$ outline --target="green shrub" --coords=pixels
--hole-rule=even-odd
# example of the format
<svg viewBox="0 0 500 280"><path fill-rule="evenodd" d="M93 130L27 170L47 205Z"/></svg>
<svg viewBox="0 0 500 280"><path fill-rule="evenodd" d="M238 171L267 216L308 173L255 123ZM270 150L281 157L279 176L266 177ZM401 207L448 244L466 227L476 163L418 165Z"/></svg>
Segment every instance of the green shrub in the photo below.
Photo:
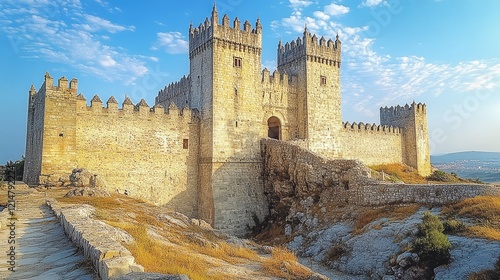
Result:
<svg viewBox="0 0 500 280"><path fill-rule="evenodd" d="M422 223L418 227L418 237L414 242L413 247L413 251L419 255L422 261L428 263L428 266L432 269L440 265L448 263L450 259L450 254L451 244L444 233L443 235L444 227L438 217L429 212L425 212L422 219Z"/></svg>
<svg viewBox="0 0 500 280"><path fill-rule="evenodd" d="M422 237L426 235L426 233L431 232L429 231L435 230L440 232L444 232L444 227L442 223L437 216L433 215L431 212L427 211L423 213L422 223L418 225L418 229L419 229L418 235Z"/></svg>

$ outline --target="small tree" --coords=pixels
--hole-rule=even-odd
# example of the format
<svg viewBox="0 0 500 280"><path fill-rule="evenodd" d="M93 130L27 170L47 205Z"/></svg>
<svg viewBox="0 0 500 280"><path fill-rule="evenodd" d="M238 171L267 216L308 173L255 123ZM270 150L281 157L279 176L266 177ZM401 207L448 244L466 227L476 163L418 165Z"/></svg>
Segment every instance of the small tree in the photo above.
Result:
<svg viewBox="0 0 500 280"><path fill-rule="evenodd" d="M428 266L432 269L440 265L448 263L450 259L450 254L451 244L445 234L443 234L444 226L438 217L429 212L425 212L422 219L422 223L418 227L418 237L414 242L414 252L418 254L423 262L427 262Z"/></svg>
<svg viewBox="0 0 500 280"><path fill-rule="evenodd" d="M12 161L8 161L5 166L6 167L11 166L15 167L16 174L16 178L15 179L19 181L23 180L23 178L25 159L23 155L21 159L14 162Z"/></svg>

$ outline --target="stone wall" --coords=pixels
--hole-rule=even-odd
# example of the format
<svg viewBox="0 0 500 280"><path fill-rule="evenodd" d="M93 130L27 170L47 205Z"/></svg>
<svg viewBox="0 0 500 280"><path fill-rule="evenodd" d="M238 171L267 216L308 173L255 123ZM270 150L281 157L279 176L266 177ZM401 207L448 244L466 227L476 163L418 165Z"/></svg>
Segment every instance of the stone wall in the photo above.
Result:
<svg viewBox="0 0 500 280"><path fill-rule="evenodd" d="M468 198L484 195L500 195L500 188L492 185L470 184L422 185L383 183L369 178L371 171L357 160L329 160L313 153L293 143L282 142L268 139L262 139L261 146L264 163L264 181L265 191L270 202L271 209L289 200L303 200L311 196L315 202L322 200L350 203L362 206L373 206L404 203L417 203L438 205L455 202Z"/></svg>
<svg viewBox="0 0 500 280"><path fill-rule="evenodd" d="M457 184L435 185L419 185L397 184L385 184L372 184L364 186L357 191L359 199L359 204L364 205L384 205L398 203L416 203L438 205L456 202L468 198L479 196L500 196L500 188L491 185L471 184Z"/></svg>
<svg viewBox="0 0 500 280"><path fill-rule="evenodd" d="M173 105L165 112L163 107L154 107L153 110L143 101L134 106L128 98L122 105L122 109L118 109L118 105L112 97L107 103L107 107L103 109L102 104L98 98L94 98L89 108L83 98L78 101L76 113L77 117L77 156L75 161L76 167L88 169L102 177L106 182L110 192L118 191L157 204L166 206L191 216L196 215L197 194L198 182L198 118L188 109L181 111Z"/></svg>
<svg viewBox="0 0 500 280"><path fill-rule="evenodd" d="M145 272L142 266L135 263L135 259L132 255L120 242L130 242L134 239L125 232L108 225L104 222L92 219L92 216L95 210L92 206L86 205L78 205L65 208L61 208L53 198L46 202L51 208L59 219L62 226L67 236L71 239L73 243L83 251L85 257L88 257L100 279L105 280L118 277L133 272Z"/></svg>
<svg viewBox="0 0 500 280"><path fill-rule="evenodd" d="M27 182L31 184L57 183L60 179L67 180L73 169L84 168L98 175L106 184L108 191L126 193L149 202L169 207L190 216L197 216L198 189L199 116L195 110L180 110L173 104L167 108L157 105L152 108L143 100L135 105L127 97L120 108L114 97L109 98L105 107L98 96L94 96L89 106L82 94L77 95L77 79L72 80L69 87L66 78L60 78L58 86L52 86L53 79L47 74L43 85L38 92L30 93L30 111L34 114L28 120L27 154L26 158Z"/></svg>
<svg viewBox="0 0 500 280"><path fill-rule="evenodd" d="M345 123L342 131L341 144L342 148L341 157L348 159L357 159L367 165L385 164L396 163L401 163L403 159L402 135L399 128L379 126L368 124L358 123Z"/></svg>

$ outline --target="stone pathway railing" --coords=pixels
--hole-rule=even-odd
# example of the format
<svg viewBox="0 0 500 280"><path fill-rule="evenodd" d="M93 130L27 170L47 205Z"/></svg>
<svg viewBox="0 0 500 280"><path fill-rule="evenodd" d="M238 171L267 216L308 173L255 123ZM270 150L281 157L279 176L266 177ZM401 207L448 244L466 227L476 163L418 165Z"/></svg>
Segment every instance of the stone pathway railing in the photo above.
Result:
<svg viewBox="0 0 500 280"><path fill-rule="evenodd" d="M54 199L48 199L47 203L52 209L59 219L67 235L83 252L86 257L89 258L99 277L104 280L121 276L133 272L144 272L144 268L140 265L136 264L133 255L120 242L129 243L134 239L126 232L111 226L101 221L92 219L95 209L89 205L77 205L61 208Z"/></svg>

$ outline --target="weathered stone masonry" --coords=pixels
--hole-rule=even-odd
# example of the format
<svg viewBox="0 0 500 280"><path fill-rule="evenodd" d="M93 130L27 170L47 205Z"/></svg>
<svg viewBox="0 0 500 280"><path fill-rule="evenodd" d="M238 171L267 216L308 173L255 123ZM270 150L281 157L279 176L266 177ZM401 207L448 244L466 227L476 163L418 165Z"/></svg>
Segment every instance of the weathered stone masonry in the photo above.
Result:
<svg viewBox="0 0 500 280"><path fill-rule="evenodd" d="M311 196L318 201L325 200L329 202L349 203L362 206L374 206L404 203L417 203L437 205L456 202L466 198L484 195L500 195L500 188L491 185L471 184L420 185L387 183L379 182L370 178L370 170L356 160L327 159L311 152L294 143L290 143L267 139L262 139L261 143L264 162L265 191L274 207L284 203L289 203L293 200L303 200Z"/></svg>
<svg viewBox="0 0 500 280"><path fill-rule="evenodd" d="M77 92L78 80L59 79L58 85L53 85L53 80L47 73L44 83L38 91L31 87L29 95L25 181L31 185L57 180L70 174L73 168L86 168L98 174L106 181L110 191L125 192L206 220L219 229L236 234L243 234L254 225L255 219L262 220L268 213L268 203L264 193L263 162L259 140L268 137L284 141L299 140L306 149L328 158L354 159L366 164L403 163L415 167L422 176L430 173L429 142L427 132L426 106L422 103L381 109L381 125L342 123L340 80L342 42L338 36L333 40L311 34L306 28L301 37L286 43L279 42L277 50L277 69L273 73L261 67L262 39L262 26L258 18L254 26L247 21L241 22L237 17L231 22L227 14L220 19L215 5L211 16L197 27L189 26L189 49L190 69L188 75L160 90L152 108L143 100L134 105L130 99L124 100L120 109L115 98L110 98L104 107L99 97L95 96L88 105L84 97Z"/></svg>

